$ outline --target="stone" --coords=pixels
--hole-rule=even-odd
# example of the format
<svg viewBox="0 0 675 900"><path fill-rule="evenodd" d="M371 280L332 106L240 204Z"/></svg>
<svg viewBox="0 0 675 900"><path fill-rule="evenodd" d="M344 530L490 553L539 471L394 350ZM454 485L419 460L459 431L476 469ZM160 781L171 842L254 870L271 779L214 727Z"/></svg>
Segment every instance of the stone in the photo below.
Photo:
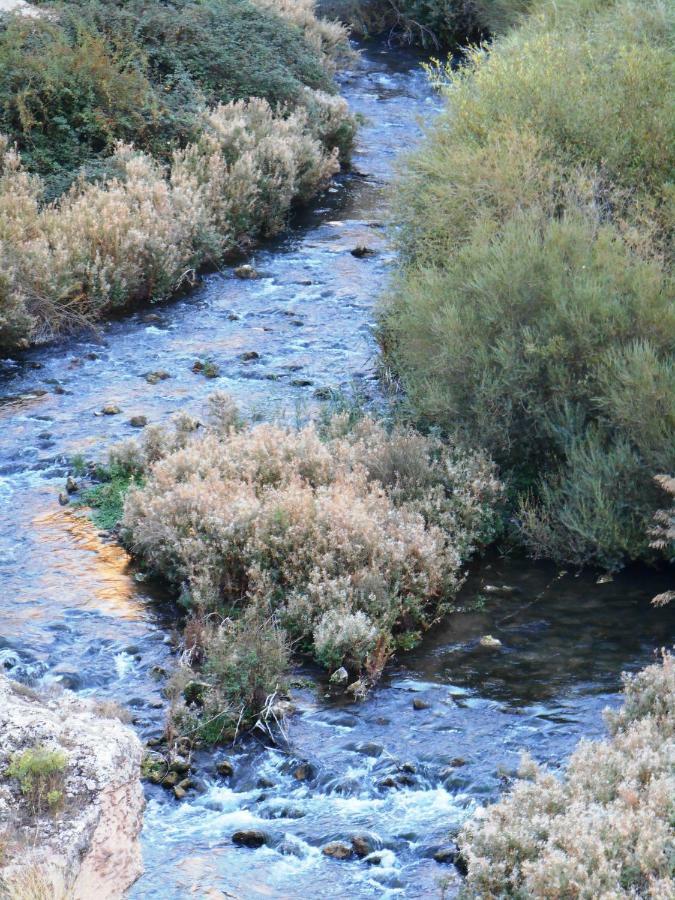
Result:
<svg viewBox="0 0 675 900"><path fill-rule="evenodd" d="M418 711L425 710L430 708L431 704L421 698L415 697L412 703L413 709Z"/></svg>
<svg viewBox="0 0 675 900"><path fill-rule="evenodd" d="M362 698L366 696L367 690L366 684L360 679L347 686L346 690L356 698Z"/></svg>
<svg viewBox="0 0 675 900"><path fill-rule="evenodd" d="M255 279L259 277L259 274L255 268L249 264L245 264L239 266L234 269L234 275L238 278L246 280L251 279Z"/></svg>
<svg viewBox="0 0 675 900"><path fill-rule="evenodd" d="M458 851L456 846L446 846L438 849L433 855L433 859L440 864L453 864L457 857Z"/></svg>
<svg viewBox="0 0 675 900"><path fill-rule="evenodd" d="M375 251L372 249L364 245L358 245L350 251L352 256L358 258L362 258L375 255Z"/></svg>
<svg viewBox="0 0 675 900"><path fill-rule="evenodd" d="M159 370L145 373L144 377L146 381L150 384L156 384L159 382L170 378L170 373L164 370Z"/></svg>
<svg viewBox="0 0 675 900"><path fill-rule="evenodd" d="M252 848L257 848L263 846L267 841L267 837L265 833L259 830L253 829L239 830L232 835L232 842L237 845Z"/></svg>
<svg viewBox="0 0 675 900"><path fill-rule="evenodd" d="M275 783L272 779L266 776L260 776L257 782L258 787L263 788L270 788L274 787Z"/></svg>
<svg viewBox="0 0 675 900"><path fill-rule="evenodd" d="M65 492L60 492L58 498L59 503L61 506L65 506L69 504L70 500L69 495Z"/></svg>
<svg viewBox="0 0 675 900"><path fill-rule="evenodd" d="M161 784L168 789L177 785L180 779L179 773L172 771L168 771L161 780Z"/></svg>
<svg viewBox="0 0 675 900"><path fill-rule="evenodd" d="M495 638L491 635L485 635L480 638L479 644L482 648L494 650L501 648L502 644L499 639Z"/></svg>
<svg viewBox="0 0 675 900"><path fill-rule="evenodd" d="M246 351L240 355L241 361L252 361L260 359L260 354L255 351Z"/></svg>
<svg viewBox="0 0 675 900"><path fill-rule="evenodd" d="M119 406L113 403L108 403L102 407L100 411L102 415L110 416L120 414L121 410Z"/></svg>
<svg viewBox="0 0 675 900"><path fill-rule="evenodd" d="M148 418L144 415L137 415L130 418L128 423L131 427L136 428L144 428L148 423Z"/></svg>
<svg viewBox="0 0 675 900"><path fill-rule="evenodd" d="M312 778L313 774L312 767L308 763L304 763L295 768L293 775L294 778L299 781L306 781Z"/></svg>
<svg viewBox="0 0 675 900"><path fill-rule="evenodd" d="M180 774L184 774L190 771L191 765L190 760L180 756L176 756L171 759L169 763L169 770Z"/></svg>
<svg viewBox="0 0 675 900"><path fill-rule="evenodd" d="M69 494L75 493L79 490L79 486L77 482L73 477L69 475L66 480L66 492Z"/></svg>
<svg viewBox="0 0 675 900"><path fill-rule="evenodd" d="M179 800L184 799L187 794L186 789L179 785L175 785L173 790L175 797Z"/></svg>
<svg viewBox="0 0 675 900"><path fill-rule="evenodd" d="M325 845L322 849L322 853L326 856L339 860L346 860L351 858L355 855L352 847L344 842L338 841L333 841Z"/></svg>
<svg viewBox="0 0 675 900"><path fill-rule="evenodd" d="M401 771L410 774L414 774L418 771L414 763L407 761L400 766Z"/></svg>
<svg viewBox="0 0 675 900"><path fill-rule="evenodd" d="M330 679L330 683L336 685L343 685L347 683L349 675L345 667L340 667L331 674Z"/></svg>
<svg viewBox="0 0 675 900"><path fill-rule="evenodd" d="M223 759L216 763L216 770L218 774L225 777L231 777L234 773L234 768L231 762L227 759Z"/></svg>
<svg viewBox="0 0 675 900"><path fill-rule="evenodd" d="M89 900L93 897L120 900L143 871L139 839L145 802L140 777L142 745L133 731L117 719L99 718L93 700L82 700L67 692L43 698L27 696L4 676L0 675L0 770L4 770L14 752L41 745L62 749L66 753L65 792L69 800L61 815L33 818L16 784L3 779L3 789L11 799L8 803L0 802L0 833L23 822L30 825L30 842L15 847L8 841L3 858L3 884L12 896L25 896L20 885L40 871L39 894L45 897L67 896L73 900Z"/></svg>
<svg viewBox="0 0 675 900"><path fill-rule="evenodd" d="M351 841L352 849L357 856L361 858L368 856L373 850L372 844L368 836L358 835L352 837Z"/></svg>

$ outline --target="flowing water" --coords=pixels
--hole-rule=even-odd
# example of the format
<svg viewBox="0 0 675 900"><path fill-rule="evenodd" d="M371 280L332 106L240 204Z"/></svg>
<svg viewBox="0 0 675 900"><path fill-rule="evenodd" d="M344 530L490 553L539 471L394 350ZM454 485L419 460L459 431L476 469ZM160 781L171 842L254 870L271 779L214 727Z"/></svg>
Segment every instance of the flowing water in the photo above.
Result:
<svg viewBox="0 0 675 900"><path fill-rule="evenodd" d="M103 326L97 336L87 335L0 362L0 662L12 677L117 698L130 708L143 738L160 733L165 704L155 672L171 665L173 614L165 595L137 580L125 552L98 534L82 511L57 504L71 457L104 458L107 445L135 433L127 421L136 414L158 422L179 409L199 409L212 389L228 390L251 416L303 416L320 405L327 390L355 385L364 396L377 397L372 309L394 255L383 237L383 186L391 176L394 157L417 140L419 117L429 118L438 107L414 55L373 46L364 50L361 66L342 76L342 89L354 111L364 115L352 175L342 177L284 237L261 248L251 261L262 277L244 282L228 271L212 274L191 295ZM581 738L602 734L602 707L616 702L621 670L641 667L675 635L673 611L651 609L648 600L665 587L663 577L643 571L630 572L611 582L508 559L492 559L477 566L458 600L463 609L429 634L418 649L398 659L366 702L354 705L327 696L319 673L299 670L295 698L299 712L289 721L287 741L275 749L250 740L227 752L235 767L232 779L218 777L214 763L225 753L203 754L198 761L201 790L180 803L160 788L149 788L143 842L146 872L130 893L135 898L229 897L264 898L429 897L454 894L461 880L456 870L433 859L473 808L498 796L523 750L557 765ZM336 861L321 854L323 844L364 836L374 852L364 860ZM257 850L234 847L230 835L240 827L266 832L267 844ZM211 381L191 370L196 359L216 362L221 377ZM498 649L483 649L478 639L488 633L502 641ZM170 378L151 385L143 376L161 368ZM96 415L110 401L123 410L118 416ZM358 259L350 251L360 245L375 253Z"/></svg>

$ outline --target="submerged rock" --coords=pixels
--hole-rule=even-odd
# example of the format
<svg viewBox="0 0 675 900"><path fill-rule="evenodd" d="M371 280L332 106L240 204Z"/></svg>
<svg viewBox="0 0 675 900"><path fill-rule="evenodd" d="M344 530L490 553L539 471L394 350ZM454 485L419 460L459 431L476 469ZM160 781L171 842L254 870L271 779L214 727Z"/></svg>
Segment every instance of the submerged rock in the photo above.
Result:
<svg viewBox="0 0 675 900"><path fill-rule="evenodd" d="M359 245L350 251L352 256L358 258L362 258L375 255L375 250L364 245Z"/></svg>
<svg viewBox="0 0 675 900"><path fill-rule="evenodd" d="M362 835L358 835L351 838L352 849L357 856L361 858L368 856L373 850L372 842L368 836Z"/></svg>
<svg viewBox="0 0 675 900"><path fill-rule="evenodd" d="M27 883L36 895L47 897L67 896L73 900L89 900L93 897L121 898L143 870L139 840L144 804L140 775L142 745L134 733L116 718L98 718L90 701L81 700L66 692L44 699L0 675L0 771L5 772L13 758L27 750L42 749L62 755L59 807L37 812L30 807L15 778L3 778L0 784L0 833L11 827L12 837L8 840L0 864L0 878L10 890L10 896L27 897Z"/></svg>
<svg viewBox="0 0 675 900"><path fill-rule="evenodd" d="M164 370L158 370L145 373L144 377L146 381L150 384L157 384L158 382L171 378L170 373Z"/></svg>
<svg viewBox="0 0 675 900"><path fill-rule="evenodd" d="M433 855L433 859L440 864L450 864L455 863L458 855L458 848L453 845L452 846L440 847Z"/></svg>
<svg viewBox="0 0 675 900"><path fill-rule="evenodd" d="M234 773L234 768L231 762L227 759L223 759L216 763L216 770L218 774L225 777L231 777Z"/></svg>
<svg viewBox="0 0 675 900"><path fill-rule="evenodd" d="M138 428L144 428L148 423L147 417L143 415L138 415L130 418L128 423L131 427Z"/></svg>
<svg viewBox="0 0 675 900"><path fill-rule="evenodd" d="M420 698L414 698L412 703L413 709L418 711L428 709L430 708L431 704L424 700Z"/></svg>

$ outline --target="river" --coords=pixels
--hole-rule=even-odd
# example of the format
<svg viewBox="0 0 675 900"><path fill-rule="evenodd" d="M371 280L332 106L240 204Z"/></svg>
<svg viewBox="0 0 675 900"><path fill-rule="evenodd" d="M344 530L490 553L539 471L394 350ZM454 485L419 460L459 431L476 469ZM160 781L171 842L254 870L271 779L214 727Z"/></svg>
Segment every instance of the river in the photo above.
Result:
<svg viewBox="0 0 675 900"><path fill-rule="evenodd" d="M99 330L0 361L0 662L12 677L41 686L57 683L74 690L117 698L130 709L143 739L159 734L166 709L156 671L172 665L174 610L162 591L137 580L127 554L95 530L83 511L57 504L72 456L103 459L108 445L135 433L128 420L139 414L158 422L179 409L198 410L213 389L229 391L252 418L302 419L320 407L327 391L350 388L371 401L378 398L373 308L394 258L384 233L386 183L391 179L395 157L419 138L419 121L439 108L414 53L373 45L362 49L362 64L339 78L352 109L363 117L351 175L344 175L280 238L259 248L251 260L261 278L241 281L228 269L209 275L191 294L106 323ZM203 790L179 802L161 788L151 787L142 838L146 872L130 892L132 898L328 898L453 896L462 882L456 869L433 859L474 807L499 796L522 751L559 766L581 738L601 735L603 706L617 704L621 670L644 666L657 647L673 643L675 610L652 610L648 600L666 586L660 576L640 569L600 584L593 573L558 572L554 567L494 556L474 566L457 604L463 609L428 634L419 648L397 659L367 701L355 705L327 697L320 673L298 669L294 693L299 712L288 722L288 742L274 749L252 740L197 760ZM374 851L366 860L336 861L321 854L326 841L364 836ZM268 844L258 849L235 848L230 835L240 827L265 830ZM191 370L196 360L212 360L220 369L220 378L209 380ZM231 779L217 777L213 763L226 754L235 767ZM488 633L502 641L498 649L482 648L478 639ZM150 385L143 375L162 369L171 377ZM119 416L98 415L107 402L121 407ZM360 258L350 252L360 245L375 252Z"/></svg>

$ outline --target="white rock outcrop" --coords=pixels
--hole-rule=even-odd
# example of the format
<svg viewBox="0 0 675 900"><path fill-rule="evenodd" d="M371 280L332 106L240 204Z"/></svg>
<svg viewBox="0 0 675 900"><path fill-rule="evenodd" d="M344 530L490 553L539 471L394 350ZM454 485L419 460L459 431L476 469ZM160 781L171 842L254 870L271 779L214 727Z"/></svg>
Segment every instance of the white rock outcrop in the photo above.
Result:
<svg viewBox="0 0 675 900"><path fill-rule="evenodd" d="M79 699L69 692L44 698L0 675L0 870L0 897L17 898L40 896L73 900L117 900L143 872L139 839L145 802L140 777L142 746L136 735L118 719L98 716L91 701ZM58 812L33 816L15 778L7 777L7 769L15 754L38 747L65 752L68 761L63 773L64 802Z"/></svg>

